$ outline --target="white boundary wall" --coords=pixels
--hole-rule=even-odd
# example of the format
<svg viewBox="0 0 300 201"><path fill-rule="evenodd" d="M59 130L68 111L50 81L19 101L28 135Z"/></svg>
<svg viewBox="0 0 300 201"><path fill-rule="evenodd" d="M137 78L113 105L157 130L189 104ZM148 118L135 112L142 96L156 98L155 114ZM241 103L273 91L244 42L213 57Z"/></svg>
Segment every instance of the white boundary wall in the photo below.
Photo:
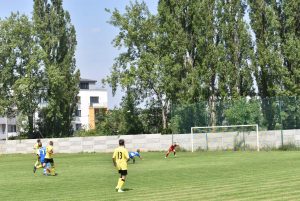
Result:
<svg viewBox="0 0 300 201"><path fill-rule="evenodd" d="M202 135L200 134L195 132L194 130L202 130L202 134L203 136L203 132L207 129L228 128L239 128L250 127L255 128L256 132L250 131L251 132L246 132L246 135L243 131L241 134L232 132L221 133L223 132L206 134L205 132L205 144L206 150L208 150L210 146L209 145L209 141L211 141L211 139L219 138L221 142L216 143L213 140L211 144L216 144L218 149L220 143L222 144L221 145L220 149L229 149L234 146L231 143L232 139L234 139L245 142L249 143L248 142L251 144L247 144L250 148L254 149L253 142L253 136L256 136L256 144L255 148L258 152L260 150L259 141L258 124L254 124L252 125L239 125L219 126L199 127L192 127L191 130L191 150L193 153L194 149L194 136L196 135ZM197 147L203 149L203 147L199 145ZM231 135L231 138L229 138L229 135Z"/></svg>
<svg viewBox="0 0 300 201"><path fill-rule="evenodd" d="M41 139L44 146L51 140L54 142L54 149L55 153L69 153L92 152L112 152L118 145L119 138L125 139L126 148L130 151L136 150L138 147L143 151L166 151L172 142L172 135L151 134L139 135L109 136L87 137L56 138L50 139ZM31 139L29 140L18 140L0 141L0 153L4 154L29 153L33 153L33 146L37 140ZM233 147L233 134L215 133L208 134L209 138L208 137L209 150L232 149ZM281 133L280 129L275 131L259 131L260 144L260 148L268 148L279 147L281 144ZM293 143L300 147L300 130L283 130L284 138L284 144ZM183 149L191 150L191 134L173 134L173 140L178 143ZM200 147L206 150L206 138L204 134L194 135L194 146L195 150ZM256 137L249 136L246 143L256 145Z"/></svg>

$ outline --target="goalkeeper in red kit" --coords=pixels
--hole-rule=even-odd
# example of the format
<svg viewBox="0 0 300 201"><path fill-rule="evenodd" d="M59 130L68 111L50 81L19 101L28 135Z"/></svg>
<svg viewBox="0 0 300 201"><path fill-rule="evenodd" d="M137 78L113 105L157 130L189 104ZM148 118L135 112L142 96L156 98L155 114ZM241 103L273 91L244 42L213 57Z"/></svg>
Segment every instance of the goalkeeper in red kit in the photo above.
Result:
<svg viewBox="0 0 300 201"><path fill-rule="evenodd" d="M173 152L174 153L174 157L176 157L176 152L175 148L178 146L179 146L175 141L169 148L167 153L166 154L165 158L167 158L170 153Z"/></svg>

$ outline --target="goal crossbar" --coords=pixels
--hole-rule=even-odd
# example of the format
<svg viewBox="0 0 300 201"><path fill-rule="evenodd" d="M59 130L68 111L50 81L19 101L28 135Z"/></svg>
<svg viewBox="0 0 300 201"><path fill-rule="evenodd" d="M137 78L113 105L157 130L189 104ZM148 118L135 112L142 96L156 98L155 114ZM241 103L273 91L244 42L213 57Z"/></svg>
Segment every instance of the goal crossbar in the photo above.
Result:
<svg viewBox="0 0 300 201"><path fill-rule="evenodd" d="M191 142L192 148L191 146L192 153L194 150L194 136L193 129L205 129L222 128L227 128L244 127L255 127L256 129L256 136L257 140L256 138L257 151L260 151L259 144L259 137L258 128L258 124L251 124L247 125L237 125L221 126L215 126L199 127L191 127Z"/></svg>

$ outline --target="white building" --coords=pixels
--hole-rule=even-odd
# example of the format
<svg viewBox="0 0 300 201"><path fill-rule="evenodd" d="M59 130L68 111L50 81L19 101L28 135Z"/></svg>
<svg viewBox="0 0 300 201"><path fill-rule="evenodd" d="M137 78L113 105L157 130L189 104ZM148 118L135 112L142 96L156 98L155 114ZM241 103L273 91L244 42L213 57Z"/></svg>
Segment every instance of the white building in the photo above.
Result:
<svg viewBox="0 0 300 201"><path fill-rule="evenodd" d="M95 121L97 113L102 109L107 111L108 105L108 101L107 90L105 89L101 89L97 88L96 83L98 81L86 79L81 79L80 82L80 90L78 96L78 107L74 121L72 122L74 130L84 129L86 130L95 129Z"/></svg>
<svg viewBox="0 0 300 201"><path fill-rule="evenodd" d="M102 109L107 111L108 105L108 101L107 90L103 89L97 88L96 83L98 81L86 79L80 79L80 90L78 96L78 102L77 104L78 108L75 114L74 120L72 123L74 131L82 129L88 130L95 129L95 121L97 113ZM0 116L0 140L6 139L8 137L16 136L18 135L17 131L16 118L9 119ZM44 107L48 104L45 102L41 102L39 107ZM36 114L35 117L38 118L38 114Z"/></svg>
<svg viewBox="0 0 300 201"><path fill-rule="evenodd" d="M8 137L17 136L16 123L16 119L14 118L10 118L0 117L0 140L2 139L6 139Z"/></svg>

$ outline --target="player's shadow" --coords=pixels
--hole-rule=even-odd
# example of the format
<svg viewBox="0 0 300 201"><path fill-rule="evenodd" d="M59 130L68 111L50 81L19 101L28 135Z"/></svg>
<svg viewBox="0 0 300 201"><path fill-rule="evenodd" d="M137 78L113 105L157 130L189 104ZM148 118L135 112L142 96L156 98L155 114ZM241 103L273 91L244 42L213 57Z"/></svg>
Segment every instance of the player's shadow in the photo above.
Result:
<svg viewBox="0 0 300 201"><path fill-rule="evenodd" d="M123 191L130 191L135 189L129 188L124 188Z"/></svg>

